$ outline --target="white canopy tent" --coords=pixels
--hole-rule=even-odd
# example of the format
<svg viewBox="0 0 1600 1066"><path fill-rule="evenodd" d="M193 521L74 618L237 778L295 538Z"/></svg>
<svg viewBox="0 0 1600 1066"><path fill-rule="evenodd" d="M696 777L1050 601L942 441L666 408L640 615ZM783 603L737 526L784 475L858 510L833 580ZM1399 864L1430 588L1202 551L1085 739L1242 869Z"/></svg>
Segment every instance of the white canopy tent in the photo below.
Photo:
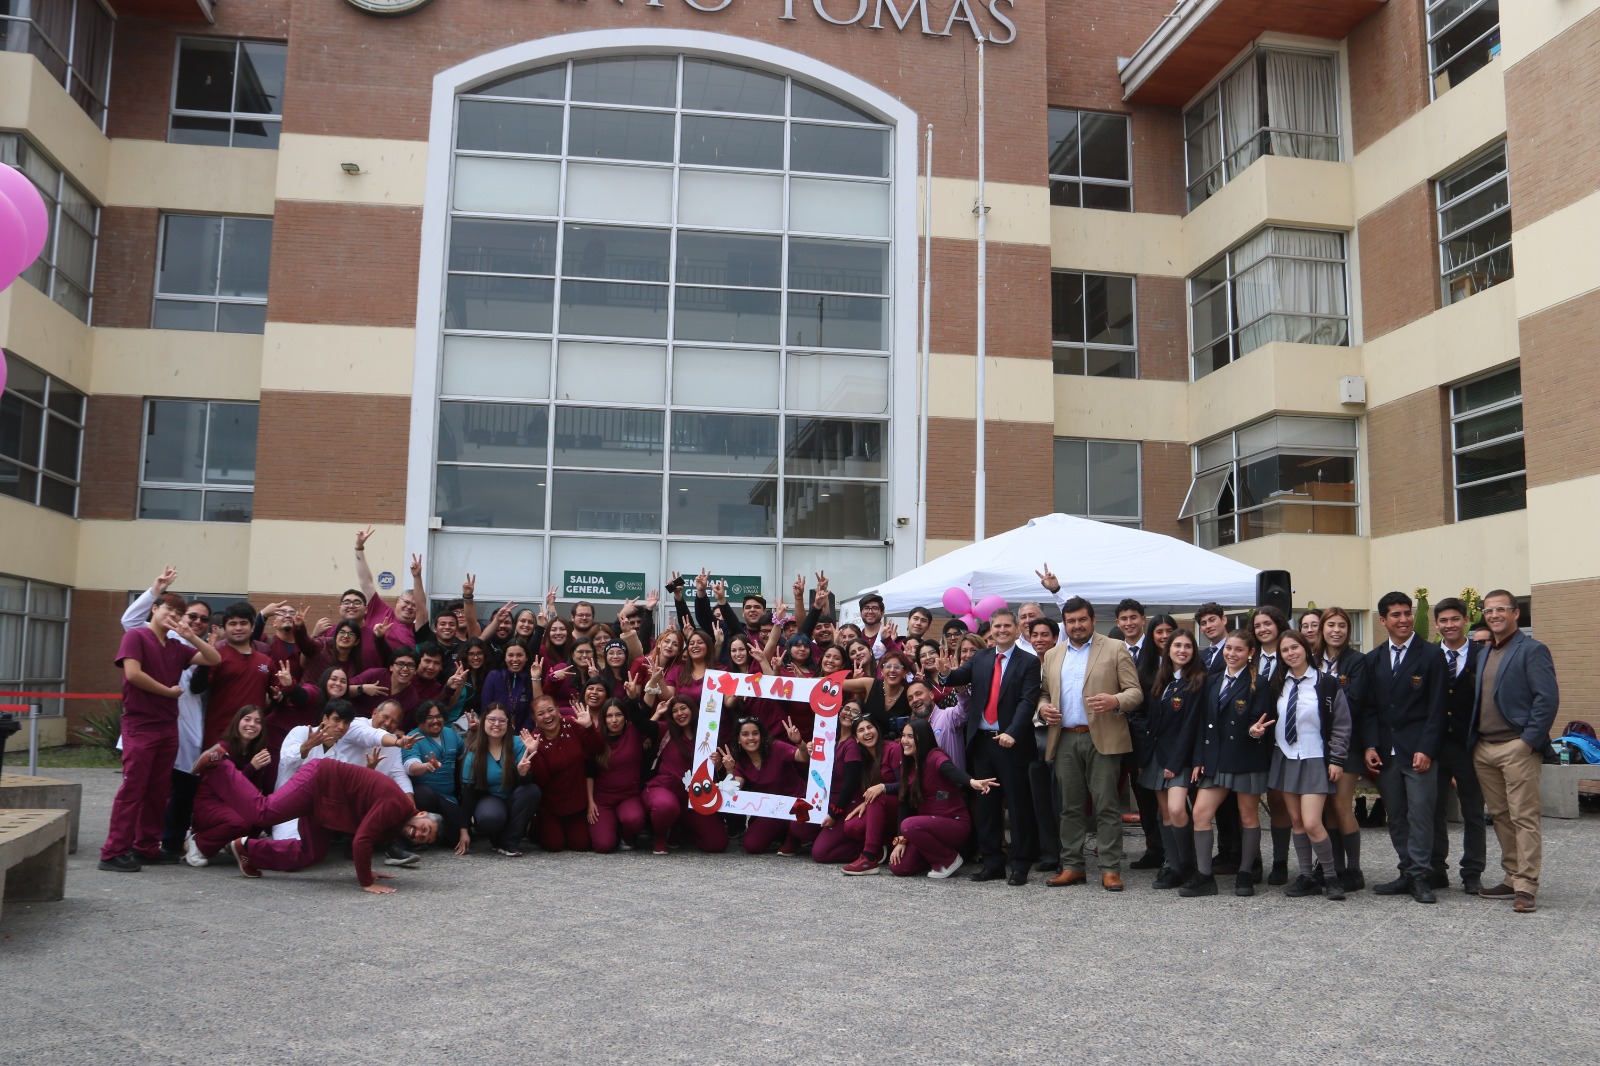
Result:
<svg viewBox="0 0 1600 1066"><path fill-rule="evenodd" d="M856 599L873 591L883 597L887 614L901 614L918 605L938 609L946 589L963 587L974 602L986 595L1000 595L1013 604L1039 599L1046 594L1035 572L1048 563L1066 595L1082 596L1098 606L1113 605L1127 596L1148 604L1176 607L1215 601L1225 606L1248 606L1256 602L1257 569L1168 536L1056 513L1032 519L1026 525L947 554L877 586L861 590Z"/></svg>

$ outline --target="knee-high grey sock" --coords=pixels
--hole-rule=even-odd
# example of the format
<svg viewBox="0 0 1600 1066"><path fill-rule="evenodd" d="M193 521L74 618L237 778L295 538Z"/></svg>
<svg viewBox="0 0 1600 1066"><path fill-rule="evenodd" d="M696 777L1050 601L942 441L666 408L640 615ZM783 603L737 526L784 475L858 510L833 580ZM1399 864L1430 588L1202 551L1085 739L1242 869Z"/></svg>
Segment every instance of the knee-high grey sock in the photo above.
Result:
<svg viewBox="0 0 1600 1066"><path fill-rule="evenodd" d="M1311 841L1306 833L1293 833L1292 838L1299 866L1300 872L1303 876L1310 877L1313 871L1313 855Z"/></svg>
<svg viewBox="0 0 1600 1066"><path fill-rule="evenodd" d="M1255 828L1243 828L1241 835L1241 857L1239 869L1241 873L1249 873L1261 867L1261 832L1260 827Z"/></svg>
<svg viewBox="0 0 1600 1066"><path fill-rule="evenodd" d="M1212 876L1212 867L1214 830L1203 831L1195 830L1192 834L1192 841L1197 872L1203 876Z"/></svg>
<svg viewBox="0 0 1600 1066"><path fill-rule="evenodd" d="M1292 833L1292 827L1279 827L1273 826L1271 830L1273 861L1274 865L1286 863L1288 850Z"/></svg>
<svg viewBox="0 0 1600 1066"><path fill-rule="evenodd" d="M1311 846L1315 852L1317 861L1321 868L1325 878L1331 879L1337 876L1335 864L1336 851L1330 836L1320 841L1311 841Z"/></svg>
<svg viewBox="0 0 1600 1066"><path fill-rule="evenodd" d="M1328 834L1332 851L1335 873L1343 873L1346 868L1345 837L1342 831L1338 829L1329 829Z"/></svg>
<svg viewBox="0 0 1600 1066"><path fill-rule="evenodd" d="M1358 872L1361 868L1361 846L1362 836L1359 828L1357 831L1344 836L1344 849L1347 869Z"/></svg>
<svg viewBox="0 0 1600 1066"><path fill-rule="evenodd" d="M1175 827L1170 827L1172 851L1169 852L1169 863L1175 870L1187 874L1191 869L1195 861L1194 838L1188 827Z"/></svg>

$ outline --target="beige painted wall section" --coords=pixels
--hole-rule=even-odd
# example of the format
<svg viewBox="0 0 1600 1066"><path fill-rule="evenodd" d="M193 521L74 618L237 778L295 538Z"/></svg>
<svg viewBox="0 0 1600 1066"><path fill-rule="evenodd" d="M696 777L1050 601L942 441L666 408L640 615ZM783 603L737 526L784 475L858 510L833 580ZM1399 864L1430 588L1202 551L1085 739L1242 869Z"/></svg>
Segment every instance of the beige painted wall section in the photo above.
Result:
<svg viewBox="0 0 1600 1066"><path fill-rule="evenodd" d="M1188 406L1190 385L1182 382L1114 379L1085 376L1052 375L1054 391L1055 435L1062 436L1125 440L1188 441Z"/></svg>
<svg viewBox="0 0 1600 1066"><path fill-rule="evenodd" d="M1356 417L1366 410L1360 405L1342 405L1339 399L1339 378L1361 373L1361 350L1356 348L1274 342L1252 351L1239 360L1196 381L1190 389L1188 440L1199 442L1275 412Z"/></svg>
<svg viewBox="0 0 1600 1066"><path fill-rule="evenodd" d="M1347 231L1354 227L1351 168L1345 163L1263 156L1183 219L1184 248L1181 273L1188 276L1266 224Z"/></svg>
<svg viewBox="0 0 1600 1066"><path fill-rule="evenodd" d="M248 570L245 585L251 592L325 594L332 590L356 585L353 545L354 527L347 523L324 523L258 520L252 523ZM404 529L399 525L378 526L366 549L374 574L388 569L405 578Z"/></svg>
<svg viewBox="0 0 1600 1066"><path fill-rule="evenodd" d="M92 332L93 369L89 384L92 393L103 394L251 401L259 399L263 348L263 336L255 335L164 330L94 328Z"/></svg>
<svg viewBox="0 0 1600 1066"><path fill-rule="evenodd" d="M1429 589L1431 602L1459 593L1463 587L1471 586L1482 592L1500 586L1521 594L1529 591L1529 511L1520 511L1373 539L1370 543L1371 586L1366 608L1387 592L1396 589L1410 593L1419 586Z"/></svg>
<svg viewBox="0 0 1600 1066"><path fill-rule="evenodd" d="M25 131L56 163L66 169L91 196L103 202L106 193L109 162L109 141L82 109L72 101L59 81L53 79L38 60L26 53L0 51L0 129Z"/></svg>
<svg viewBox="0 0 1600 1066"><path fill-rule="evenodd" d="M70 586L75 584L79 524L75 520L49 510L0 495L0 572Z"/></svg>
<svg viewBox="0 0 1600 1066"><path fill-rule="evenodd" d="M270 216L274 209L274 186L277 172L276 153L269 150L243 150L211 146L172 144L154 141L118 138L111 142L110 179L105 202L114 205L236 215Z"/></svg>
<svg viewBox="0 0 1600 1066"><path fill-rule="evenodd" d="M36 366L81 390L88 391L91 378L91 329L27 282L19 279L0 292L0 345Z"/></svg>
<svg viewBox="0 0 1600 1066"><path fill-rule="evenodd" d="M1600 232L1600 192L1592 194L1521 229L1516 229L1514 203L1512 244L1517 287L1516 315L1526 317L1600 287L1600 255L1595 254L1595 235Z"/></svg>
<svg viewBox="0 0 1600 1066"><path fill-rule="evenodd" d="M164 564L172 564L180 569L182 587L196 589L247 590L245 582L253 529L249 524L145 521L81 521L79 525L78 551L75 586L79 588L122 590L146 588Z"/></svg>
<svg viewBox="0 0 1600 1066"><path fill-rule="evenodd" d="M1595 531L1600 525L1600 474L1528 489L1527 517L1528 577L1532 585L1594 578L1600 575L1600 560L1594 553Z"/></svg>
<svg viewBox="0 0 1600 1066"><path fill-rule="evenodd" d="M1506 117L1503 60L1496 60L1428 105L1353 158L1354 214L1360 219L1420 182L1436 177L1506 134Z"/></svg>
<svg viewBox="0 0 1600 1066"><path fill-rule="evenodd" d="M281 136L277 159L276 191L280 199L385 205L422 206L426 174L427 142L337 137L286 133ZM362 170L354 176L343 172L343 163L356 163Z"/></svg>
<svg viewBox="0 0 1600 1066"><path fill-rule="evenodd" d="M408 328L352 326L267 322L259 383L261 391L278 390L410 396L416 332Z"/></svg>
<svg viewBox="0 0 1600 1066"><path fill-rule="evenodd" d="M989 209L986 240L1004 243L1043 245L1051 243L1051 212L1047 186L987 182L985 194ZM968 240L977 240L977 216L972 212L977 195L976 181L934 177L932 231L935 237ZM919 234L924 230L924 195L927 179L918 179L918 218Z"/></svg>
<svg viewBox="0 0 1600 1066"><path fill-rule="evenodd" d="M1059 207L1051 207L1048 212L1052 267L1106 273L1184 276L1184 220L1178 216L1144 213L1130 213Z"/></svg>
<svg viewBox="0 0 1600 1066"><path fill-rule="evenodd" d="M1368 407L1377 407L1416 392L1463 379L1516 360L1520 350L1517 323L1519 286L1527 283L1518 276L1460 302L1441 309L1366 343L1361 349L1363 371L1367 379ZM1520 274L1523 265L1519 245L1517 265Z"/></svg>
<svg viewBox="0 0 1600 1066"><path fill-rule="evenodd" d="M1323 607L1342 606L1352 610L1371 610L1364 600L1377 601L1366 594L1369 587L1368 541L1361 537L1279 534L1218 549L1218 553L1259 569L1282 569L1289 570L1294 591L1293 604L1299 607L1313 601Z"/></svg>
<svg viewBox="0 0 1600 1066"><path fill-rule="evenodd" d="M925 541L925 560L931 561L967 546L973 542L969 540L929 539Z"/></svg>
<svg viewBox="0 0 1600 1066"><path fill-rule="evenodd" d="M985 409L988 419L1053 424L1056 420L1052 386L1053 366L1050 360L988 357L986 361ZM930 353L929 412L931 417L975 419L976 357L971 355Z"/></svg>
<svg viewBox="0 0 1600 1066"><path fill-rule="evenodd" d="M1508 68L1600 8L1600 0L1511 0L1500 6L1499 16L1502 38L1502 63Z"/></svg>

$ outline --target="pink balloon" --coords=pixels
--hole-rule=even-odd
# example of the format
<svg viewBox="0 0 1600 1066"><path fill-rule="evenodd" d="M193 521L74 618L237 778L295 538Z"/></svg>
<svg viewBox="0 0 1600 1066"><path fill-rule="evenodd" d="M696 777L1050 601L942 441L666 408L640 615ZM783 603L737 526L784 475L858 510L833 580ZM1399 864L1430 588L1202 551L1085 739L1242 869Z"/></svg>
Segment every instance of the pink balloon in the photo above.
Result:
<svg viewBox="0 0 1600 1066"><path fill-rule="evenodd" d="M27 236L21 213L11 201L0 193L0 289L4 289L33 261L26 257Z"/></svg>
<svg viewBox="0 0 1600 1066"><path fill-rule="evenodd" d="M959 620L965 624L969 632L976 632L978 627L978 619L969 613L959 616Z"/></svg>
<svg viewBox="0 0 1600 1066"><path fill-rule="evenodd" d="M951 587L944 592L942 599L943 607L953 616L959 616L967 614L971 611L972 605L968 593L960 587Z"/></svg>
<svg viewBox="0 0 1600 1066"><path fill-rule="evenodd" d="M27 177L10 165L0 163L0 197L9 199L21 216L26 238L23 248L27 255L18 273L33 263L45 246L49 230L48 212L39 191Z"/></svg>
<svg viewBox="0 0 1600 1066"><path fill-rule="evenodd" d="M980 619L988 619L992 613L1007 606L1007 602L1003 597L996 595L989 595L980 599L972 608L972 612Z"/></svg>

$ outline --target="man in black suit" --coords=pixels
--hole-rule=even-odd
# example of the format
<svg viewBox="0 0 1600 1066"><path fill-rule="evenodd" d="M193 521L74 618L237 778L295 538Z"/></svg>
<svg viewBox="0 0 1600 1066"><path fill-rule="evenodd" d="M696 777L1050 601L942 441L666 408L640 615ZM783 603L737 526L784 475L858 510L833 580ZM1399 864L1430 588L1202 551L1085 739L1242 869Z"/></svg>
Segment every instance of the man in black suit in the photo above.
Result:
<svg viewBox="0 0 1600 1066"><path fill-rule="evenodd" d="M1116 607L1116 624L1134 661L1141 689L1147 695L1159 669L1161 652L1149 634L1146 610L1140 602L1126 597ZM1144 854L1130 864L1130 869L1157 869L1165 865L1165 852L1160 836L1160 824L1157 795L1136 781L1142 753L1135 733L1135 750L1124 758L1124 771L1128 776L1138 808L1146 846Z"/></svg>
<svg viewBox="0 0 1600 1066"><path fill-rule="evenodd" d="M1039 657L1018 648L1015 615L1007 608L991 614L989 635L993 645L974 655L966 664L951 669L952 656L941 655L941 687L971 685L965 729L968 769L975 777L998 779L1001 788L977 797L974 826L983 862L972 881L991 881L1005 876L1003 800L1009 814L1011 885L1026 885L1030 866L1037 858L1037 833L1027 771L1035 753L1033 718L1040 691Z"/></svg>
<svg viewBox="0 0 1600 1066"><path fill-rule="evenodd" d="M1484 795L1477 777L1469 736L1476 691L1476 671L1472 663L1473 646L1467 638L1467 606L1457 598L1445 598L1434 606L1434 620L1446 662L1446 729L1436 762L1439 770L1439 804L1435 825L1429 883L1435 890L1448 884L1449 831L1445 808L1451 781L1454 780L1463 823L1460 869L1463 892L1478 895L1486 862L1486 831Z"/></svg>
<svg viewBox="0 0 1600 1066"><path fill-rule="evenodd" d="M1434 903L1437 899L1428 884L1438 800L1437 768L1434 763L1443 742L1447 686L1444 656L1438 647L1415 636L1412 598L1397 591L1385 594L1378 603L1379 620L1389 637L1367 654L1368 685L1364 713L1365 758L1368 768L1378 774L1378 787L1385 804L1390 837L1398 856L1399 878L1373 888L1380 896L1409 894L1419 903Z"/></svg>

